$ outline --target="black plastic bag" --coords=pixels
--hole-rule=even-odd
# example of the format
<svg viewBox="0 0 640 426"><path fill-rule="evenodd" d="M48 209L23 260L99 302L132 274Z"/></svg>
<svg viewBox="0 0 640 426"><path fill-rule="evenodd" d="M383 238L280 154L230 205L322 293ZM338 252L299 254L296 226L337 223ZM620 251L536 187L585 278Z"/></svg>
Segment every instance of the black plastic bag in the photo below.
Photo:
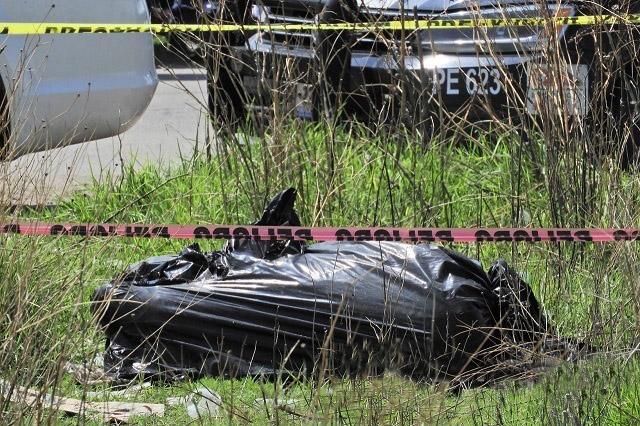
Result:
<svg viewBox="0 0 640 426"><path fill-rule="evenodd" d="M513 355L513 345L534 345L550 331L541 309L529 287L502 260L495 263L486 274L478 262L439 246L396 242L327 242L307 246L297 242L242 241L230 241L222 251L204 255L195 244L178 255L152 258L130 267L123 276L95 290L93 310L107 336L105 370L116 378L127 379L139 375L168 379L205 375L225 376L262 375L272 376L283 371L293 374L379 374L389 368L418 379L447 380L464 376L499 376L507 373L495 370L496 361ZM300 225L293 208L295 190L288 189L271 201L258 225Z"/></svg>

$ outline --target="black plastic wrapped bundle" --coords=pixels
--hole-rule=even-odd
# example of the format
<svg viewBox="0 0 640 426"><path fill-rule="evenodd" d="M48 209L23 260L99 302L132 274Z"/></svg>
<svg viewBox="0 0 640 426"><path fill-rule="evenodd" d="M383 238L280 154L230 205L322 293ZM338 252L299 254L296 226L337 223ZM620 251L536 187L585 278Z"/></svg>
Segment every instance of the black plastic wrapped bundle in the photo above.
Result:
<svg viewBox="0 0 640 426"><path fill-rule="evenodd" d="M549 327L530 288L500 260L486 274L478 262L439 246L396 242L330 242L308 245L291 242L232 241L220 252L203 254L195 244L178 255L152 258L130 267L122 277L99 288L94 295L94 311L107 336L105 367L110 374L123 380L138 375L168 379L205 375L232 377L247 375L273 375L283 370L311 375L321 370L333 374L380 374L388 367L417 379L446 380L493 368L498 359L513 352L501 349L516 344L530 344L543 338ZM257 225L300 225L293 208L296 191L289 189L274 199Z"/></svg>

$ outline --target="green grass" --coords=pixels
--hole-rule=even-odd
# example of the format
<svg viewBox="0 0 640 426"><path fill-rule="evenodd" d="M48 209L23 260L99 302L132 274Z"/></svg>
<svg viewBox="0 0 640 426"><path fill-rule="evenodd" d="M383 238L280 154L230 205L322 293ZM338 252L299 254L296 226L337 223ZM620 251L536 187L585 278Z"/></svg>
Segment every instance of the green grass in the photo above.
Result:
<svg viewBox="0 0 640 426"><path fill-rule="evenodd" d="M364 379L332 381L317 389L310 383L299 383L287 388L286 394L276 385L249 379L241 380L203 379L196 383L183 383L173 386L157 385L126 397L118 396L110 399L164 403L167 397L186 395L202 386L218 392L224 402L219 418L201 419L209 424L266 424L277 422L287 424L308 422L358 424L525 424L636 424L640 419L640 408L638 401L640 394L640 369L637 361L612 363L607 357L575 365L570 365L548 372L534 384L505 383L500 389L480 389L468 390L456 395L444 391L442 387L417 383L388 374L382 379ZM135 422L141 424L174 424L183 422L188 418L184 406L168 406L164 418L140 417ZM78 389L69 394L80 398L82 394ZM89 400L103 400L110 398L106 391L104 397ZM286 411L282 408L284 400L288 403Z"/></svg>
<svg viewBox="0 0 640 426"><path fill-rule="evenodd" d="M513 134L485 133L463 143L448 139L424 145L394 133L373 137L358 128L331 133L318 126L294 125L276 136L251 144L230 141L211 159L196 155L169 167L126 168L123 178L107 177L61 201L52 211L21 211L21 218L37 218L45 221L147 223L248 223L258 218L269 196L288 186L299 189L298 210L306 225L488 226L622 226L637 223L640 181L634 175L618 170L611 161L594 164L561 156L550 163L542 147L523 143ZM502 256L525 274L561 334L588 340L603 352L597 359L565 365L545 374L536 384L506 383L501 388L469 390L455 396L442 385L415 383L388 373L384 378L331 381L320 386L306 380L284 386L252 379L234 380L204 379L198 382L148 388L130 398L137 401L164 403L168 396L182 395L203 384L220 393L225 404L220 424L266 423L429 424L564 424L577 422L611 424L635 423L640 415L640 366L629 350L636 346L639 334L638 248L632 243L614 245L544 244L500 244L458 245L454 247L486 265ZM64 361L86 362L102 349L103 338L92 322L87 303L94 288L118 274L128 264L152 255L178 252L186 242L157 240L93 239L10 236L0 239L0 363L4 380L80 398L85 390L60 370ZM77 423L77 418L65 418L48 410L27 410L0 398L0 408L7 421L23 418ZM139 419L142 424L173 424L185 422L185 408L168 406L165 418ZM274 398L297 401L290 413L274 406ZM203 242L205 250L219 249L221 243Z"/></svg>

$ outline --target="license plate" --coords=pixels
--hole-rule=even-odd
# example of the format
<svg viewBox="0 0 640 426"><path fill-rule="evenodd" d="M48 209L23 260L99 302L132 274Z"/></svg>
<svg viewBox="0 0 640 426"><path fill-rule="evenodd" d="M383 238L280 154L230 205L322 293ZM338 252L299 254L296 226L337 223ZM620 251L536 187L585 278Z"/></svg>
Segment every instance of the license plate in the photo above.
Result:
<svg viewBox="0 0 640 426"><path fill-rule="evenodd" d="M588 110L588 65L566 64L561 66L529 62L527 72L527 109L530 114L538 114L542 111L552 110L556 111L564 109L567 115L584 116Z"/></svg>
<svg viewBox="0 0 640 426"><path fill-rule="evenodd" d="M503 94L504 90L503 73L501 69L496 67L474 67L470 68L462 68L436 69L434 77L434 95L439 90L443 95L452 96L497 96Z"/></svg>

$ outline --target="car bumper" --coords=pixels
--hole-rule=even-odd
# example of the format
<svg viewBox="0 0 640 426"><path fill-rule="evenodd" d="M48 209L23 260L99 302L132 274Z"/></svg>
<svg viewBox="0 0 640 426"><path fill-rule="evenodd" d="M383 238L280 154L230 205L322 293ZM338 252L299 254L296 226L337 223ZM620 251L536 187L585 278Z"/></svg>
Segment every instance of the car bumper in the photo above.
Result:
<svg viewBox="0 0 640 426"><path fill-rule="evenodd" d="M151 101L157 86L157 77L154 70L145 75L113 75L100 79L93 79L91 89L83 88L74 94L53 90L45 94L42 86L37 96L24 98L31 99L30 103L20 103L18 111L13 114L15 118L12 122L14 133L12 137L13 142L9 156L15 158L27 153L41 151L114 136L131 128L140 118ZM54 117L54 111L63 111ZM44 117L35 121L33 117Z"/></svg>
<svg viewBox="0 0 640 426"><path fill-rule="evenodd" d="M10 90L11 141L6 158L14 158L25 154L113 136L123 132L134 125L147 108L155 92L158 82L152 48L152 36L147 34L124 34L104 36L66 36L51 36L55 46L44 52L34 48L34 57L51 54L40 61L47 66L34 67L32 74L24 74ZM106 53L102 55L94 51L97 46L103 47ZM81 59L73 52L87 52ZM55 42L62 46L56 48Z"/></svg>
<svg viewBox="0 0 640 426"><path fill-rule="evenodd" d="M402 117L412 117L417 120L443 112L449 117L462 117L468 121L519 116L524 112L532 112L538 106L541 84L531 84L531 64L540 64L541 60L535 56L519 55L502 55L497 58L472 55L446 54L433 54L421 56L407 56L401 62L385 57L367 53L353 52L348 77L345 108L347 113L366 120L390 116L385 113L403 111ZM314 115L309 106L300 108L305 103L300 98L300 84L313 88L319 86L321 73L310 73L314 63L312 51L289 49L278 46L260 44L255 35L246 46L238 47L233 50L234 72L238 73L241 83L248 94L248 109L268 110L274 101L272 93L285 93L288 82L295 81L298 88L289 91L294 93L286 95L287 99L293 98L291 112L299 117L311 119ZM582 114L586 111L586 76L583 86L571 113ZM306 104L317 107L316 98ZM275 76L279 76L281 81L275 81Z"/></svg>

